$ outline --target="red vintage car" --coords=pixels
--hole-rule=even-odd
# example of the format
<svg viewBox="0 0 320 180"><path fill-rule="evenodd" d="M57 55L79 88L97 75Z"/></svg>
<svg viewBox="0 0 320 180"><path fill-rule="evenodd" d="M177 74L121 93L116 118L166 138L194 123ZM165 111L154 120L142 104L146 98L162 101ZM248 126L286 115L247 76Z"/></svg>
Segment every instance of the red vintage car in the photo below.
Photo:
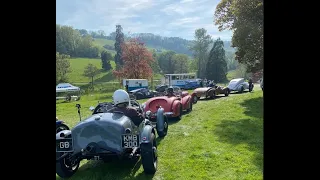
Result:
<svg viewBox="0 0 320 180"><path fill-rule="evenodd" d="M145 113L148 111L151 111L151 117L154 116L155 118L155 112L156 114L158 108L162 107L164 109L164 113L170 118L176 118L180 119L184 110L189 112L192 111L193 99L192 95L189 94L188 91L182 91L181 92L180 87L178 91L176 87L174 87L174 96L170 96L164 95L166 96L160 96L151 98L142 105Z"/></svg>

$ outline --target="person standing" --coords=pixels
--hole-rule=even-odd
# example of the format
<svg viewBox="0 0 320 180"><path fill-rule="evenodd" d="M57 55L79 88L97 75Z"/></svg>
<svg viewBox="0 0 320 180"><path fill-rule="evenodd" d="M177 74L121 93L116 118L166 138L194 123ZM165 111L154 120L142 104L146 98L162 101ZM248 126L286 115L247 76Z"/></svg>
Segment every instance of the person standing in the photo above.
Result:
<svg viewBox="0 0 320 180"><path fill-rule="evenodd" d="M129 82L127 80L126 83L125 88L128 93L128 86Z"/></svg>

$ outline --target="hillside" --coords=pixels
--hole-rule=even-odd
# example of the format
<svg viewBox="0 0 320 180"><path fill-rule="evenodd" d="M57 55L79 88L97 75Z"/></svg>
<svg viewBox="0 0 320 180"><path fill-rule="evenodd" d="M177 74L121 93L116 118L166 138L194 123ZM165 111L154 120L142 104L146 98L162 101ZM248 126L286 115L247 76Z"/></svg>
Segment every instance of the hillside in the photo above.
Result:
<svg viewBox="0 0 320 180"><path fill-rule="evenodd" d="M174 51L177 53L181 54L185 54L189 56L192 56L192 51L189 50L189 46L190 48L194 42L195 41L187 40L182 38L176 37L165 37L157 35L155 35L151 33L136 33L138 34L133 34L129 36L125 36L126 41L127 40L131 38L137 38L141 41L144 42L149 50L154 49L159 53L170 50ZM103 37L99 36L94 37L95 44L106 49L110 52L115 52L114 49L115 37L115 33L110 33L110 35L108 36ZM234 53L235 49L231 47L231 42L229 41L224 41L224 47L226 52L229 52Z"/></svg>

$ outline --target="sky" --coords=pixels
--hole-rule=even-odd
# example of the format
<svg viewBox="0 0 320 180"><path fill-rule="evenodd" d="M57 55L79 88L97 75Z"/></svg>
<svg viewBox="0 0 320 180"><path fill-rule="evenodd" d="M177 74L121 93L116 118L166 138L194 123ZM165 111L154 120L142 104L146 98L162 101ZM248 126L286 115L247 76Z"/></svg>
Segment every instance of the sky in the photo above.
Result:
<svg viewBox="0 0 320 180"><path fill-rule="evenodd" d="M130 33L152 33L158 35L169 37L179 37L190 40L194 40L194 33L197 28L205 28L210 35L215 39L219 37L223 40L231 40L232 35L232 31L225 31L219 32L217 26L214 25L214 17L213 19L215 9L220 0L56 0L56 24L71 26L77 29L83 29L96 31L101 30L105 31L107 35L110 33L115 31L115 27L118 23L121 25L125 34Z"/></svg>

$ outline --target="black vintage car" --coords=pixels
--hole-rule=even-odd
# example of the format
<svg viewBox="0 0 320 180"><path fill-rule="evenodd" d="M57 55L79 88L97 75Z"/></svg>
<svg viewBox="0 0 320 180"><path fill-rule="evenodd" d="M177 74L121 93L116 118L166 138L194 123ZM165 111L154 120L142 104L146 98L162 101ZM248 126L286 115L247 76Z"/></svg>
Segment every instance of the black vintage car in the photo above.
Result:
<svg viewBox="0 0 320 180"><path fill-rule="evenodd" d="M99 160L108 161L112 158L124 158L122 157L132 158L141 156L142 165L146 174L155 174L157 167L157 155L156 132L161 138L167 134L168 126L167 118L164 114L164 109L160 107L157 112L157 118L155 122L149 121L149 117L138 124L120 112L109 113L108 109L112 107L112 103L100 103L96 108L90 107L93 112L91 116L80 122L71 130L65 130L61 131L56 134L56 172L60 177L65 178L71 177L78 169L81 159L94 160ZM136 101L132 99L131 104L142 112L140 104ZM80 116L80 104L77 109Z"/></svg>
<svg viewBox="0 0 320 180"><path fill-rule="evenodd" d="M158 92L165 92L168 87L168 85L157 85L155 90Z"/></svg>
<svg viewBox="0 0 320 180"><path fill-rule="evenodd" d="M135 99L139 100L140 99L144 99L154 97L158 95L159 94L155 91L152 91L148 89L144 88L141 88L137 89L129 91L129 94L132 98L132 96L136 98Z"/></svg>

